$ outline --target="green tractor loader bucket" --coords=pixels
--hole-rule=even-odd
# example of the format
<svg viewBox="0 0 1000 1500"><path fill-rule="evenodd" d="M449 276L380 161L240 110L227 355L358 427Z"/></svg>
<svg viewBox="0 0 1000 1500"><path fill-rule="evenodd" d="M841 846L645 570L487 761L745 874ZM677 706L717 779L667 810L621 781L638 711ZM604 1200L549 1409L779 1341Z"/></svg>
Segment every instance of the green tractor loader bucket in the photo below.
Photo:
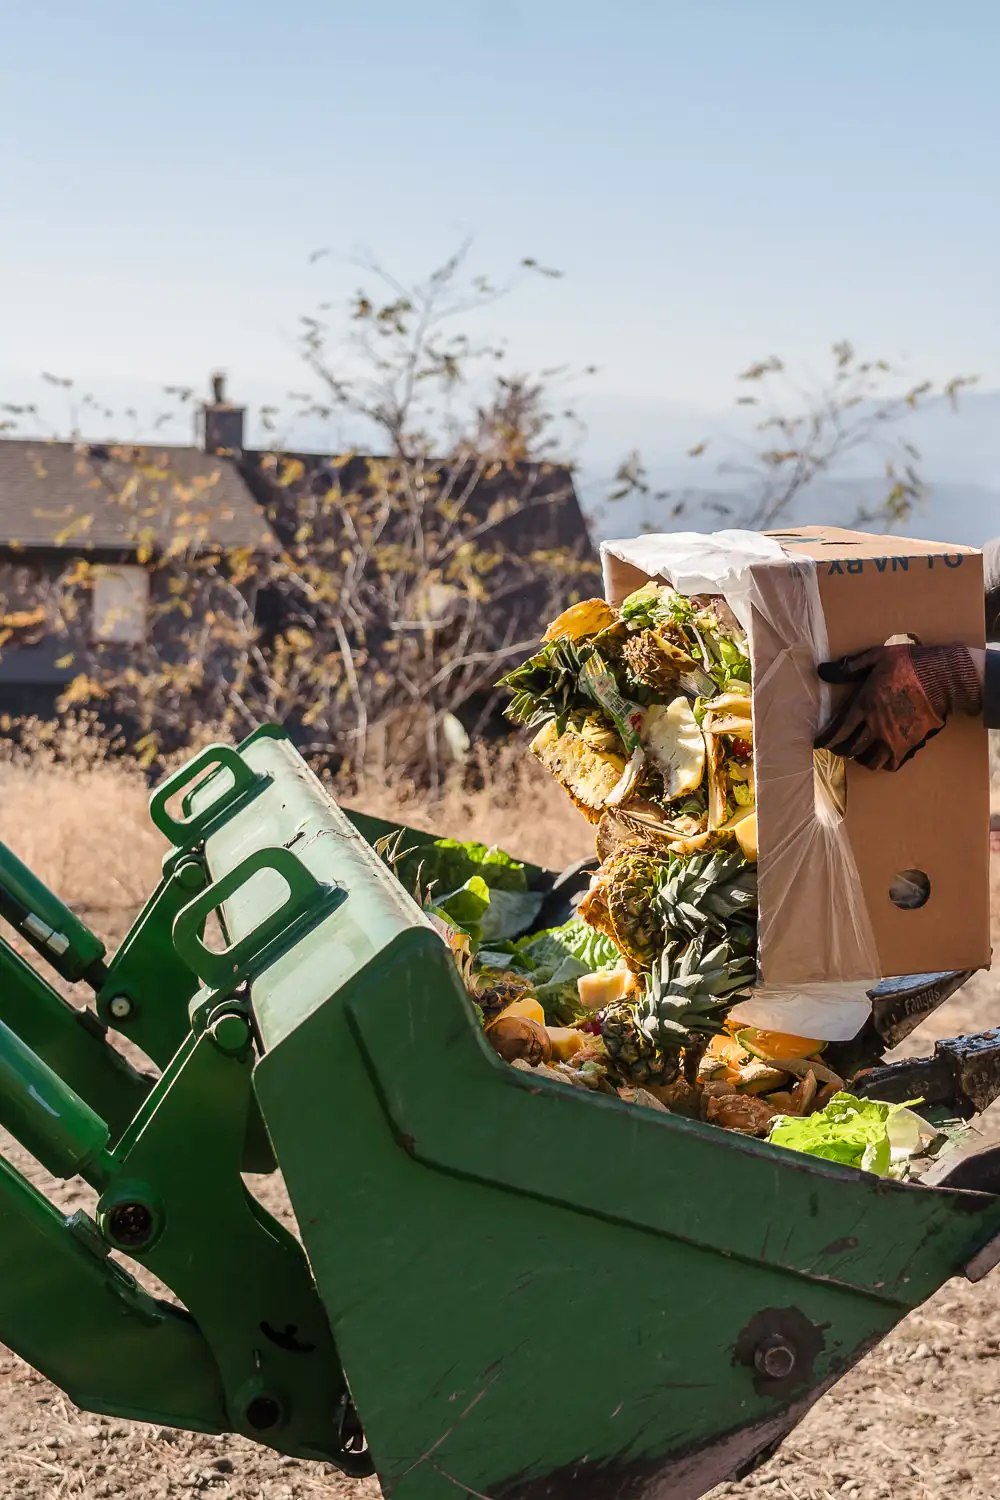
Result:
<svg viewBox="0 0 1000 1500"><path fill-rule="evenodd" d="M820 1395L900 1320L954 1274L982 1277L1000 1258L1000 1198L988 1191L887 1181L677 1116L646 1110L507 1067L487 1044L446 945L370 846L386 825L341 811L281 734L265 729L235 750L213 746L153 794L152 817L172 842L161 882L120 951L109 958L66 929L96 1003L73 1079L66 1079L67 1018L54 991L40 995L52 1023L23 1036L25 1008L0 1002L0 1118L53 1172L84 1176L100 1193L96 1216L65 1221L8 1166L0 1177L0 1336L87 1406L207 1430L235 1430L280 1450L377 1474L385 1493L403 1500L450 1500L457 1489L481 1500L654 1495L689 1500L761 1463ZM301 1245L246 1192L241 1172L280 1166L299 1229ZM161 1069L158 1079L111 1064L102 1026L131 1037ZM183 1310L145 1295L109 1250L149 1268L177 1294ZM61 933L59 905L45 892L45 926ZM22 914L41 900L18 875Z"/></svg>

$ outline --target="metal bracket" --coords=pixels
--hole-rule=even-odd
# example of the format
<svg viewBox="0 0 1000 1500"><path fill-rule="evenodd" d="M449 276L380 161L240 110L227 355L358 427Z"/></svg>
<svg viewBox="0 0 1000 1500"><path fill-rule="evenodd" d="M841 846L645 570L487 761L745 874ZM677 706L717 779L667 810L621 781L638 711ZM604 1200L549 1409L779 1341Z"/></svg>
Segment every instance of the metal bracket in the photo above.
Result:
<svg viewBox="0 0 1000 1500"><path fill-rule="evenodd" d="M175 950L211 993L198 996L199 1003L220 1000L275 961L304 931L308 930L348 897L344 888L319 882L293 851L280 847L268 847L255 851L183 907L174 920L172 933ZM207 917L262 871L273 871L282 878L288 890L285 900L245 935L222 952L212 952L206 945L202 935Z"/></svg>
<svg viewBox="0 0 1000 1500"><path fill-rule="evenodd" d="M105 1243L149 1268L178 1297L206 1341L217 1364L229 1426L251 1439L299 1457L329 1460L356 1476L372 1472L370 1456L344 1449L337 1407L349 1395L334 1342L304 1254L296 1239L250 1195L240 1176L248 1113L254 1106L253 1080L254 1056L249 1019L235 1006L218 1011L209 1030L184 1044L114 1153L98 1205L97 1222Z"/></svg>
<svg viewBox="0 0 1000 1500"><path fill-rule="evenodd" d="M271 775L255 773L233 747L221 743L208 746L159 785L151 795L149 806L151 820L172 844L174 850L165 863L165 869L181 855L204 841L207 836L256 797L271 783ZM212 773L203 780L213 780L223 771L231 777L231 783L198 812L190 811L193 784L206 772ZM186 790L188 794L182 803L184 815L177 819L168 810L168 802Z"/></svg>

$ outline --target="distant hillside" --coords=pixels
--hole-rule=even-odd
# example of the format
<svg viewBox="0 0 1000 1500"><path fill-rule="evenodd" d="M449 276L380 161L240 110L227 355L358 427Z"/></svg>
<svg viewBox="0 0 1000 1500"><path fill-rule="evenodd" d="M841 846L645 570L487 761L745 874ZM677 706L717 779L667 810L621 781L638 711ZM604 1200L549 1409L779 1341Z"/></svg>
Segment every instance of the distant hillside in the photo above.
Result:
<svg viewBox="0 0 1000 1500"><path fill-rule="evenodd" d="M615 505L596 506L591 512L591 522L598 538L636 534L641 531L712 530L737 524L742 502L739 490L701 490L683 485L675 493L685 499L685 510L678 519L671 516L672 499L658 504L625 501ZM927 501L915 509L909 521L895 529L898 533L935 541L949 541L977 546L1000 533L1000 489L956 483L933 484ZM787 519L802 524L852 524L860 509L874 506L885 492L884 479L829 481L808 491ZM722 506L731 507L729 516L722 513Z"/></svg>
<svg viewBox="0 0 1000 1500"><path fill-rule="evenodd" d="M610 432L620 424L622 411L598 413L590 452L582 465L583 495L598 536L633 534L640 530L710 529L735 523L721 514L718 507L729 506L733 515L746 514L746 491L734 470L746 461L754 442L746 415L738 412L704 423L709 445L704 457L693 461L684 450L694 442L696 417L687 413L683 427L654 421L652 410L642 412L636 425L649 434L642 450L651 489L669 491L668 500L656 503L634 499L609 506L601 500L607 485L597 478L599 471L613 472L614 462L607 447ZM920 453L916 468L930 489L927 498L901 530L929 539L977 545L1000 532L1000 391L964 395L956 412L947 401L935 401L889 431L913 443ZM861 452L833 478L818 482L802 495L791 518L796 521L850 523L860 510L875 508L888 490L887 480L878 474L879 456L870 449ZM686 505L682 517L673 519L670 509L681 498ZM608 455L604 465L594 462L604 450Z"/></svg>

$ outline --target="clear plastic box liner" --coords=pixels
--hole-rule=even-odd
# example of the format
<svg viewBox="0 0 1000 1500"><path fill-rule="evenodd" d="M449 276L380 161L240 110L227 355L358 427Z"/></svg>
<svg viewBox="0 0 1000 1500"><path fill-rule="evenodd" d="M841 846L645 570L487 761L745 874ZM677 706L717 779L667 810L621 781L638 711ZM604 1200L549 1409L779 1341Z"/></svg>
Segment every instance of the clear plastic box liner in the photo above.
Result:
<svg viewBox="0 0 1000 1500"><path fill-rule="evenodd" d="M647 536L601 544L605 597L615 605L650 578L661 579L686 595L721 594L747 631L752 659L759 882L758 985L731 1013L745 1023L820 1040L849 1040L863 1027L871 1008L867 993L880 976L876 944L850 841L843 824L842 763L812 747L830 708L830 692L817 675L817 665L827 658L827 631L814 561L787 553L775 538L759 533L730 530L710 534L686 533Z"/></svg>

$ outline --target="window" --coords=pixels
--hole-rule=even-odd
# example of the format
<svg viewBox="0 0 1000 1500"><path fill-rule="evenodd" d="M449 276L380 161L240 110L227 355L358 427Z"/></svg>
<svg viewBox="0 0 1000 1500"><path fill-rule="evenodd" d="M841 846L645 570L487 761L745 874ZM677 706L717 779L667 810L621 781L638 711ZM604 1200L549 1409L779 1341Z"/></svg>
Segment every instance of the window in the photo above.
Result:
<svg viewBox="0 0 1000 1500"><path fill-rule="evenodd" d="M101 566L92 569L93 584L92 607L92 637L94 641L134 645L144 642L146 638L149 578L145 569L138 566Z"/></svg>

